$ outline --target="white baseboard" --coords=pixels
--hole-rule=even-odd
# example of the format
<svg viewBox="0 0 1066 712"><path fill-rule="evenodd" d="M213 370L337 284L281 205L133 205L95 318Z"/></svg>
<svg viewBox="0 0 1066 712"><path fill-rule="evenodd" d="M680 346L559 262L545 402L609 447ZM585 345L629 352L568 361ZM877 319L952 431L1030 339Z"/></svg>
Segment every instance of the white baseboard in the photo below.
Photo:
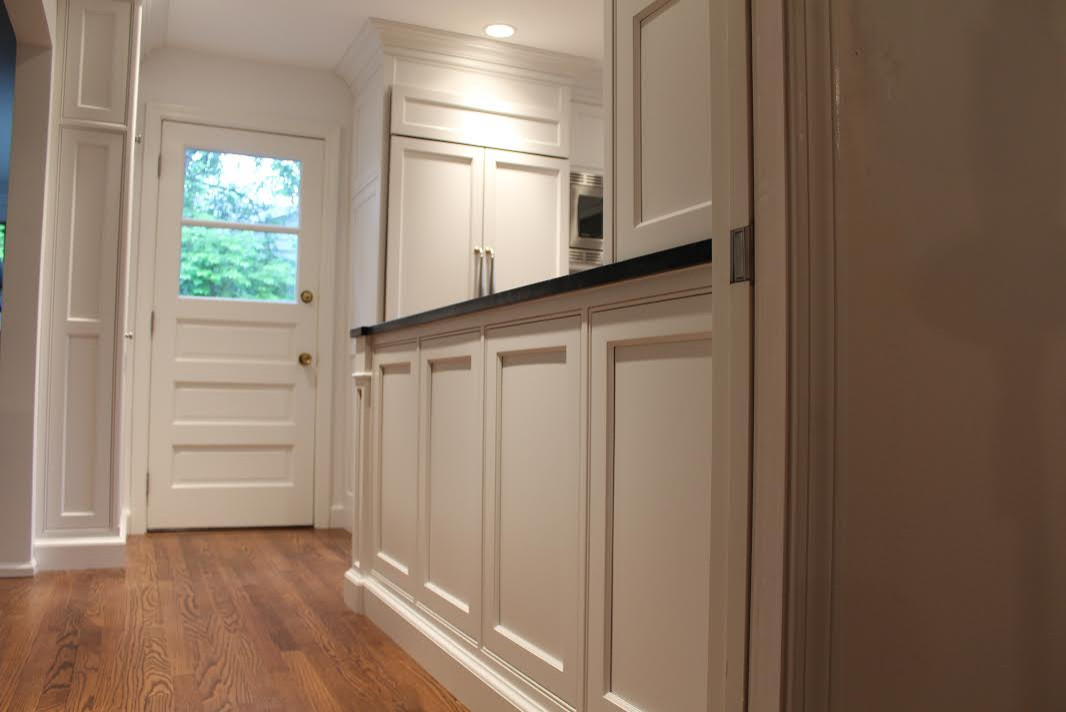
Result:
<svg viewBox="0 0 1066 712"><path fill-rule="evenodd" d="M566 712L571 709L532 684L502 670L480 651L457 639L374 576L351 569L345 576L344 594L347 605L355 611L366 615L445 687L473 712Z"/></svg>
<svg viewBox="0 0 1066 712"><path fill-rule="evenodd" d="M120 519L120 528L118 534L80 537L76 536L37 539L34 543L37 571L75 570L105 568L125 568L127 529L131 513L126 509Z"/></svg>
<svg viewBox="0 0 1066 712"><path fill-rule="evenodd" d="M30 577L34 576L37 570L37 562L33 560L23 563L0 563L0 578L13 578Z"/></svg>
<svg viewBox="0 0 1066 712"><path fill-rule="evenodd" d="M331 507L330 516L330 528L338 528L346 530L350 533L352 530L354 518L352 510L348 506L341 504L336 504Z"/></svg>

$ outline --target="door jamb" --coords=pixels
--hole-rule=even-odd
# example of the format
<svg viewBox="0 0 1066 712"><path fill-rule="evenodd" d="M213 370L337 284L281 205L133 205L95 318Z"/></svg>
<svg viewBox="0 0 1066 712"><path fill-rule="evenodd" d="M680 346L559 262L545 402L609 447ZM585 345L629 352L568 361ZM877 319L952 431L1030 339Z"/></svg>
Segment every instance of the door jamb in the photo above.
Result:
<svg viewBox="0 0 1066 712"><path fill-rule="evenodd" d="M177 105L147 103L144 124L144 138L139 164L142 177L140 184L140 216L130 255L132 303L128 305L133 336L133 381L130 412L121 414L132 433L126 473L130 488L129 534L144 534L147 530L147 503L151 369L151 313L154 306L155 276L155 240L157 218L159 183L158 175L150 170L161 149L163 122L170 121L203 125L219 128L275 133L320 140L324 143L324 180L322 230L318 291L320 295L333 295L319 302L316 348L318 352L315 401L314 471L314 528L329 528L332 478L332 430L336 295L335 265L339 234L338 210L340 189L341 127L333 123L265 116L219 113Z"/></svg>

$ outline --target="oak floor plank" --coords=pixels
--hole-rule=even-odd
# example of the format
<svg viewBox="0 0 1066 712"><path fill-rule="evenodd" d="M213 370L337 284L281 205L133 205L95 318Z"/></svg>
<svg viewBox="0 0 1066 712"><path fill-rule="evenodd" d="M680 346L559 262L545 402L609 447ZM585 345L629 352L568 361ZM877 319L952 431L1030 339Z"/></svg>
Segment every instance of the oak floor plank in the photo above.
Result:
<svg viewBox="0 0 1066 712"><path fill-rule="evenodd" d="M161 533L129 538L126 570L42 574L33 579L0 580L0 712L64 711L69 712L466 712L464 707L366 618L350 612L343 603L342 582L350 561L350 536L345 532L299 529Z"/></svg>

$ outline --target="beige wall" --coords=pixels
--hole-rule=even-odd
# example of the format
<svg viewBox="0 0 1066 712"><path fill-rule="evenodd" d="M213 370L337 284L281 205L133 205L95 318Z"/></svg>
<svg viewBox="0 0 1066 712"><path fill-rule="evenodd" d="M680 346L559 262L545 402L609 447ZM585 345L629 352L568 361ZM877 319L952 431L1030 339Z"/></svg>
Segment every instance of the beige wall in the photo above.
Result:
<svg viewBox="0 0 1066 712"><path fill-rule="evenodd" d="M8 3L18 39L15 83L8 226L6 248L3 325L0 334L0 576L32 574L32 505L38 368L38 325L40 273L47 209L49 116L52 90L52 49L38 45L47 45L50 31L46 18L55 16L54 2L37 3L36 14L30 2ZM16 22L15 10L21 13Z"/></svg>
<svg viewBox="0 0 1066 712"><path fill-rule="evenodd" d="M834 483L819 490L828 469L811 469L812 483L832 509L831 600L829 669L820 671L817 650L808 654L811 690L819 684L812 676L828 674L829 703L807 708L847 712L1039 712L1066 709L1066 5L1059 0L972 0L940 3L923 0L838 0L807 3L829 9L834 86L825 95L834 108L835 263L815 290L835 286L835 373L812 398L836 399L836 435ZM833 197L814 187L815 202Z"/></svg>

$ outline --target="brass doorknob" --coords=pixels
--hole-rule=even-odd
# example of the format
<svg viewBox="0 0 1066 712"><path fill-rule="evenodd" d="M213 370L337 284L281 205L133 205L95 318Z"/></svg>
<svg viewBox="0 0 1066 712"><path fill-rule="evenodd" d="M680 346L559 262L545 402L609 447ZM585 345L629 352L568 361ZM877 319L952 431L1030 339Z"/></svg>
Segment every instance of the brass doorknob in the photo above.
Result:
<svg viewBox="0 0 1066 712"><path fill-rule="evenodd" d="M298 358L298 362L303 366L307 366L311 365L313 359L311 354L305 352L300 354Z"/></svg>
<svg viewBox="0 0 1066 712"><path fill-rule="evenodd" d="M312 291L308 290L303 290L300 294L300 301L306 304L310 304L314 299L314 295Z"/></svg>

